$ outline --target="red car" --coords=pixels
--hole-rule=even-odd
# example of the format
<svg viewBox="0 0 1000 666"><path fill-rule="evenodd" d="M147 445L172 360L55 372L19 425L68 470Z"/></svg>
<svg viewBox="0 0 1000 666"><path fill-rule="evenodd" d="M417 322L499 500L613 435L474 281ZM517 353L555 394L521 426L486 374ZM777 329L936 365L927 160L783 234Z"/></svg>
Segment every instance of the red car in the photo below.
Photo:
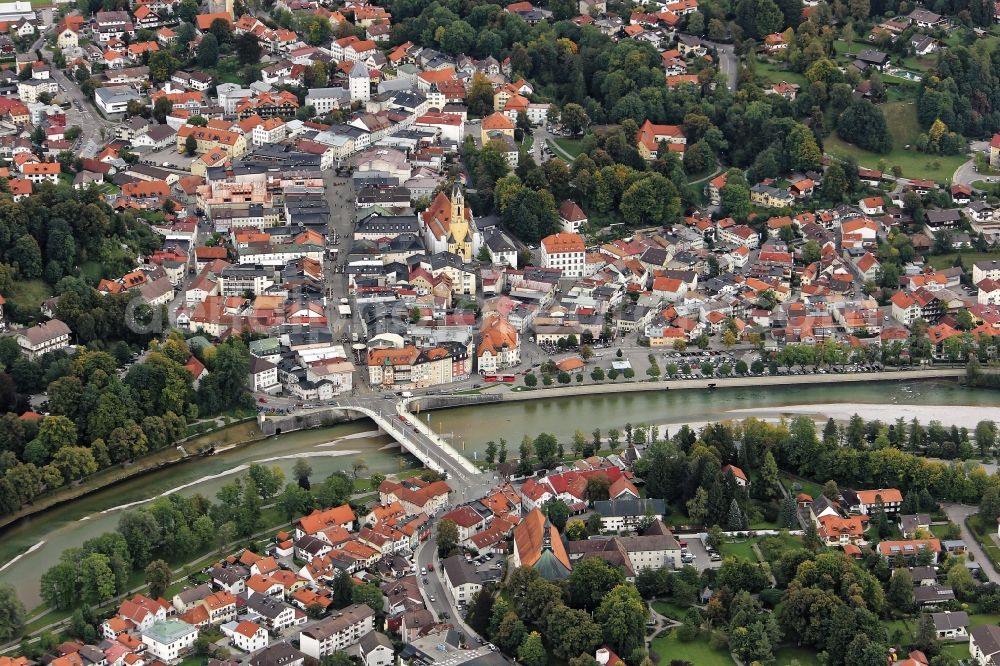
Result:
<svg viewBox="0 0 1000 666"><path fill-rule="evenodd" d="M267 402L268 401L264 398L262 397L258 399L258 402L262 404L266 404Z"/></svg>

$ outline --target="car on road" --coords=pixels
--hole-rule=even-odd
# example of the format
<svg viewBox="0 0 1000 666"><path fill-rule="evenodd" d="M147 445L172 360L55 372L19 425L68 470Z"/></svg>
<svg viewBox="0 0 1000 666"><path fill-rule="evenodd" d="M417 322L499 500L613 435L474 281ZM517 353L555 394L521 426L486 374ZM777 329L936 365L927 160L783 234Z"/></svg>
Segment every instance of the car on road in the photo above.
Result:
<svg viewBox="0 0 1000 666"><path fill-rule="evenodd" d="M429 601L433 603L434 602L436 602L436 597L432 595L432 596L429 597Z"/></svg>
<svg viewBox="0 0 1000 666"><path fill-rule="evenodd" d="M427 570L426 567L422 567L420 570L421 575L425 575L427 574ZM425 580L426 582L426 579Z"/></svg>
<svg viewBox="0 0 1000 666"><path fill-rule="evenodd" d="M426 585L428 584L428 580L425 576L422 580L422 582L425 586Z"/></svg>
<svg viewBox="0 0 1000 666"><path fill-rule="evenodd" d="M268 402L266 398L261 397L261 398L258 399L258 402L262 404L266 404Z"/></svg>

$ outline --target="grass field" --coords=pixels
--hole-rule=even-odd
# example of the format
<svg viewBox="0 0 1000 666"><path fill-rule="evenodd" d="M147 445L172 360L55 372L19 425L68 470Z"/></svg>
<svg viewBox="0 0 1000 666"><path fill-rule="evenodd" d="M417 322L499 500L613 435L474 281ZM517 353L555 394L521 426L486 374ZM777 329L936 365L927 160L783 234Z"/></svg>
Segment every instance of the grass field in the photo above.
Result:
<svg viewBox="0 0 1000 666"><path fill-rule="evenodd" d="M757 558L752 548L753 540L746 540L732 543L728 542L723 543L721 550L723 556L727 557L731 556L745 559L756 562Z"/></svg>
<svg viewBox="0 0 1000 666"><path fill-rule="evenodd" d="M677 639L677 632L670 632L669 634L654 639L652 643L652 651L659 657L658 662L665 665L671 660L686 660L698 666L730 666L734 663L729 653L723 650L715 650L709 644L707 635L699 636L696 640L685 643Z"/></svg>
<svg viewBox="0 0 1000 666"><path fill-rule="evenodd" d="M557 144L562 150L573 158L576 158L582 151L582 144L581 140L564 138L555 138L551 140Z"/></svg>
<svg viewBox="0 0 1000 666"><path fill-rule="evenodd" d="M661 600L653 602L652 606L658 613L666 617L679 621L683 621L688 611L688 609L680 607L680 606L671 602Z"/></svg>
<svg viewBox="0 0 1000 666"><path fill-rule="evenodd" d="M803 547L803 542L802 537L788 534L779 534L778 536L768 537L761 537L758 541L758 545L764 558L769 561L774 561L781 557L785 552L799 549Z"/></svg>
<svg viewBox="0 0 1000 666"><path fill-rule="evenodd" d="M782 474L781 477L782 482L789 491L796 493L803 492L815 498L822 494L822 487L820 484L806 480L792 477ZM799 487L798 491L795 488L797 483Z"/></svg>
<svg viewBox="0 0 1000 666"><path fill-rule="evenodd" d="M5 295L8 300L16 304L21 308L37 313L42 302L52 296L52 291L49 285L40 280L19 280L14 282L11 293Z"/></svg>
<svg viewBox="0 0 1000 666"><path fill-rule="evenodd" d="M834 132L824 139L826 153L842 159L853 155L861 167L877 168L879 161L884 160L888 167L900 166L904 177L926 178L941 182L950 181L956 169L968 159L965 155L926 155L913 150L905 150L904 146L914 144L921 131L916 115L915 106L911 103L900 101L883 104L881 108L893 138L893 151L883 155L863 150L842 140Z"/></svg>
<svg viewBox="0 0 1000 666"><path fill-rule="evenodd" d="M529 134L525 134L521 145L526 152L530 152L533 146L534 139L533 135Z"/></svg>
<svg viewBox="0 0 1000 666"><path fill-rule="evenodd" d="M764 62L758 62L756 65L756 74L763 84L765 80L771 84L776 84L782 81L804 87L808 87L808 82L802 74L784 69L783 65Z"/></svg>
<svg viewBox="0 0 1000 666"><path fill-rule="evenodd" d="M790 666L793 662L797 662L801 666L820 666L822 663L816 653L808 649L790 646L780 648L774 652L775 658L774 664L777 666Z"/></svg>
<svg viewBox="0 0 1000 666"><path fill-rule="evenodd" d="M969 251L961 253L963 266L966 271L970 273L973 264L979 261L987 260L1000 259L1000 252L976 252ZM949 253L929 257L928 262L936 269L944 269L952 266L959 253Z"/></svg>

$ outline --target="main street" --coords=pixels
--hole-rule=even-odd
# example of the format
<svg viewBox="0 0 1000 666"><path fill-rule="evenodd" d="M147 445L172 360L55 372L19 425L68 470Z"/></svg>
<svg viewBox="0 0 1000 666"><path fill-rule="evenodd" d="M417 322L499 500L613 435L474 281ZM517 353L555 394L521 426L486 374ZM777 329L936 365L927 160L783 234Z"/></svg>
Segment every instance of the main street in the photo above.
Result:
<svg viewBox="0 0 1000 666"><path fill-rule="evenodd" d="M52 78L59 84L59 97L65 98L72 103L73 107L67 114L70 122L79 125L81 129L81 134L79 139L80 155L87 158L95 157L107 134L115 124L101 116L92 103L82 92L78 84L67 77L60 69L53 67L51 71ZM41 52L51 63L53 56L52 52L46 46L41 46ZM42 39L36 45L41 45Z"/></svg>

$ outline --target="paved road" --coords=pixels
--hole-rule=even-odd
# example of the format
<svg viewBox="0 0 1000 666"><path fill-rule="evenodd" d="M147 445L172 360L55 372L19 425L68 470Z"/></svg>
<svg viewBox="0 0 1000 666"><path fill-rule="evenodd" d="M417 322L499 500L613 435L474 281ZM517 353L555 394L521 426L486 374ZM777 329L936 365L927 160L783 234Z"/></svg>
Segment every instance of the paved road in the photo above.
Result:
<svg viewBox="0 0 1000 666"><path fill-rule="evenodd" d="M1000 583L1000 574L994 568L980 545L966 524L966 518L978 512L978 507L961 504L941 503L941 507L951 521L960 527L962 537L970 551L975 557L976 561L980 563L990 582Z"/></svg>
<svg viewBox="0 0 1000 666"><path fill-rule="evenodd" d="M738 80L739 64L739 60L735 53L734 45L711 42L703 39L703 42L715 48L718 54L720 71L726 76L726 85L731 92L735 92Z"/></svg>
<svg viewBox="0 0 1000 666"><path fill-rule="evenodd" d="M75 103L73 108L67 113L70 124L78 124L81 128L81 135L79 140L80 154L84 157L94 157L105 141L114 123L103 118L93 107L91 102L81 91L77 83L66 77L60 69L53 67L51 71L52 78L60 85L60 96L64 97ZM51 62L54 54L45 47L41 47L43 55ZM41 41L35 46L41 46Z"/></svg>
<svg viewBox="0 0 1000 666"><path fill-rule="evenodd" d="M952 180L952 184L963 184L971 186L974 181L983 180L984 176L978 173L975 169L974 160L969 160L958 167L953 175ZM970 143L970 149L974 152L988 150L990 143L983 141L979 141Z"/></svg>

